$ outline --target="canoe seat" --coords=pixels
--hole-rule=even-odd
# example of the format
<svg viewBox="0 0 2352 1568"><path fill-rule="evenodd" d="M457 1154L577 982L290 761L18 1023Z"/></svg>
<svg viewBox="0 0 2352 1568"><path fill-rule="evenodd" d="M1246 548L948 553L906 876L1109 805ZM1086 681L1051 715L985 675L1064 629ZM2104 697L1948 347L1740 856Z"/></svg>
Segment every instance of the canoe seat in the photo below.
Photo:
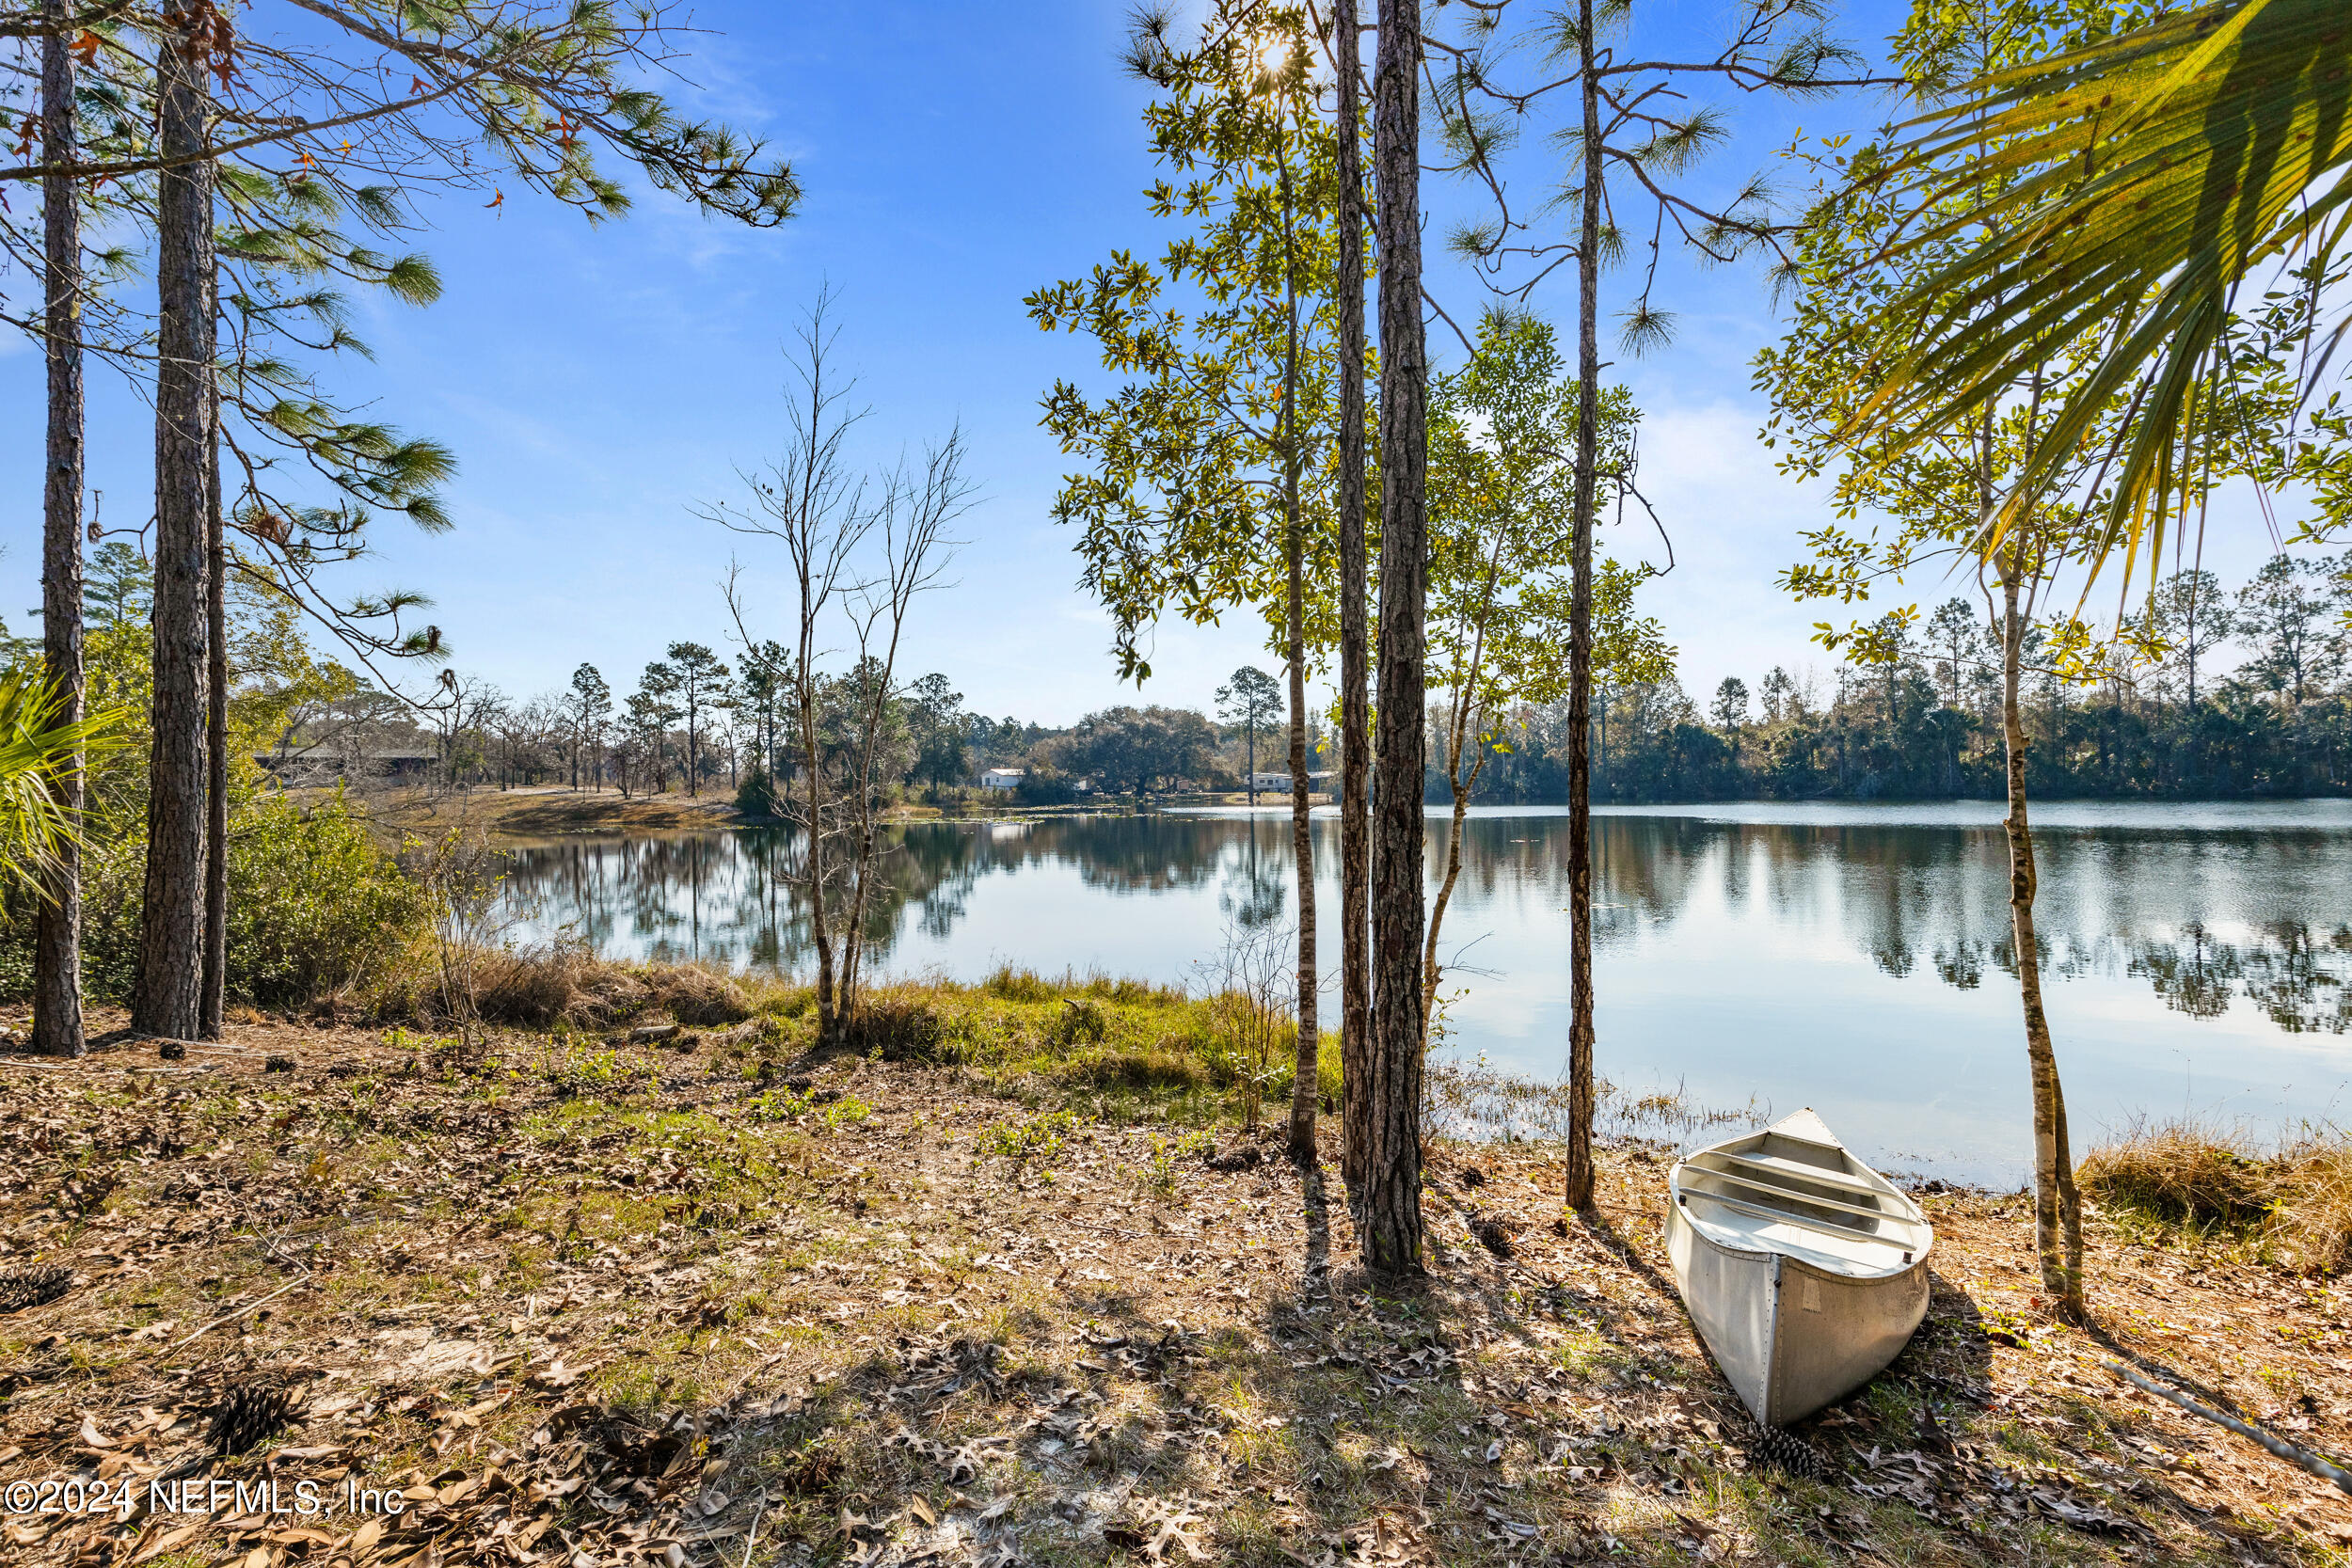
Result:
<svg viewBox="0 0 2352 1568"><path fill-rule="evenodd" d="M1910 1226L1916 1223L1900 1211L1849 1203L1810 1194L1795 1192L1780 1182L1755 1180L1734 1172L1718 1170L1692 1163L1692 1171L1761 1196L1756 1200L1776 1208L1779 1203L1796 1203L1810 1209L1857 1216L1862 1219L1887 1224ZM1850 1227L1870 1233L1865 1227L1855 1226ZM1840 1223L1831 1218L1828 1223Z"/></svg>
<svg viewBox="0 0 2352 1568"><path fill-rule="evenodd" d="M1804 1181L1853 1193L1877 1196L1889 1190L1883 1185L1876 1184L1838 1170L1828 1169L1775 1156L1709 1149L1692 1157L1724 1161L1735 1166L1756 1173L1767 1173L1786 1180Z"/></svg>

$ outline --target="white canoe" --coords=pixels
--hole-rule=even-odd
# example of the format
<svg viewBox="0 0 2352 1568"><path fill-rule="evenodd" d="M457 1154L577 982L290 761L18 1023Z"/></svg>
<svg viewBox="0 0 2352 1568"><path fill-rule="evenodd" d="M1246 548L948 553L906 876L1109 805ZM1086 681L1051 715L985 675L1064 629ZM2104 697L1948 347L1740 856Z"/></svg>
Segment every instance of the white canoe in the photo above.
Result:
<svg viewBox="0 0 2352 1568"><path fill-rule="evenodd" d="M1850 1153L1809 1108L1757 1131L1687 1154L1669 1173L1668 1245L1678 1287L1695 1325L1724 1376L1759 1421L1778 1425L1799 1420L1861 1386L1894 1359L1921 1323L1929 1302L1931 1228L1912 1200Z"/></svg>

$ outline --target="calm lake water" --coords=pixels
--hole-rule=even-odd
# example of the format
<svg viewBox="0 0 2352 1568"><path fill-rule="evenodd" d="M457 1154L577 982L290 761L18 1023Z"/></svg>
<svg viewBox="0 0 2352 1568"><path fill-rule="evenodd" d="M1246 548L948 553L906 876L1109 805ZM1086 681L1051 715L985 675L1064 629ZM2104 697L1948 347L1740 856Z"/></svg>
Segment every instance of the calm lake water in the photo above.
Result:
<svg viewBox="0 0 2352 1568"><path fill-rule="evenodd" d="M2007 1181L2026 1168L2028 1091L2005 901L2006 854L1997 804L1883 806L1738 804L1596 813L1597 1018L1601 1073L1629 1092L1678 1087L1710 1106L1816 1107L1861 1151L1892 1168ZM2078 1148L2137 1115L2193 1113L2273 1130L2352 1114L2352 801L2195 806L2051 803L2037 817L2047 999ZM1287 817L1237 812L913 824L892 854L893 896L876 917L889 973L977 977L1001 963L1196 983L1232 927L1292 918ZM605 954L791 969L802 957L805 932L771 867L784 847L774 834L745 832L578 840L516 850L504 894L523 937L580 936ZM1445 1051L1535 1077L1560 1073L1566 1034L1565 816L1556 807L1474 811L1439 949L1453 968ZM1316 822L1327 954L1335 948L1337 822ZM1433 888L1448 827L1432 816Z"/></svg>

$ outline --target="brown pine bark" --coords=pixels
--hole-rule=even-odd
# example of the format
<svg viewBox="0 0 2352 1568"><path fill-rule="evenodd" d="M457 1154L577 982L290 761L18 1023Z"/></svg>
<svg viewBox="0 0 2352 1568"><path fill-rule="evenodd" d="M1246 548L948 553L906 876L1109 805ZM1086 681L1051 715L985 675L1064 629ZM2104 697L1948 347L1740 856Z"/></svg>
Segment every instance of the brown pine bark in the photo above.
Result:
<svg viewBox="0 0 2352 1568"><path fill-rule="evenodd" d="M1421 294L1418 88L1422 54L1418 0L1379 0L1374 96L1381 346L1381 548L1377 683L1382 712L1376 736L1370 903L1374 1037L1366 1078L1368 1102L1359 1235L1365 1266L1391 1275L1419 1269L1422 1257L1421 1122L1424 1046L1420 1002L1420 953L1423 918L1423 820L1426 545L1425 494L1427 370Z"/></svg>
<svg viewBox="0 0 2352 1568"><path fill-rule="evenodd" d="M1361 1149L1368 1137L1369 1103L1365 1097L1371 1044L1371 990L1368 966L1370 719L1368 690L1369 635L1366 519L1364 253L1361 207L1362 174L1358 135L1359 52L1357 0L1337 0L1334 17L1339 129L1337 151L1340 238L1336 277L1339 358L1337 518L1339 528L1341 709L1340 870L1342 951L1343 1178L1351 1212L1360 1217Z"/></svg>
<svg viewBox="0 0 2352 1568"><path fill-rule="evenodd" d="M207 688L207 772L203 965L198 1038L220 1040L224 1022L226 965L228 742L227 737L228 662L226 641L226 563L219 454L219 400L215 384L212 400L215 429L208 457L207 561L211 590L208 598Z"/></svg>
<svg viewBox="0 0 2352 1568"><path fill-rule="evenodd" d="M212 165L199 158L161 171L157 198L159 325L157 337L152 734L140 964L132 1014L133 1028L150 1035L188 1038L199 1027L204 912L209 462L214 432L212 389L215 347ZM201 45L194 36L205 18L194 9L175 13L157 52L159 149L166 159L199 154L208 143L208 101Z"/></svg>
<svg viewBox="0 0 2352 1568"><path fill-rule="evenodd" d="M1577 451L1574 490L1568 734L1570 971L1569 1124L1564 1197L1570 1208L1588 1210L1594 1201L1595 1031L1592 963L1592 856L1590 814L1592 657L1592 539L1596 506L1598 355L1597 339L1597 282L1602 166L1592 0L1579 0L1579 48L1584 157L1578 250L1579 297L1579 364Z"/></svg>
<svg viewBox="0 0 2352 1568"><path fill-rule="evenodd" d="M43 180L47 420L42 562L43 644L46 672L56 691L58 720L78 722L84 714L81 511L84 482L85 390L81 331L81 273L78 194L71 178L51 175ZM86 1051L79 978L81 904L79 847L69 837L43 880L34 940L33 1049L51 1055L78 1056ZM72 166L77 150L74 113L75 67L67 32L71 0L45 0L42 18L49 31L42 43L42 127L44 161L54 166ZM77 825L86 798L79 751L56 785L70 823Z"/></svg>
<svg viewBox="0 0 2352 1568"><path fill-rule="evenodd" d="M1281 400L1283 542L1286 574L1285 642L1288 680L1293 845L1297 907L1294 1081L1287 1141L1292 1157L1305 1165L1315 1162L1320 1037L1316 910L1305 686L1303 522L1300 496L1302 457L1297 411L1301 365L1300 315L1294 237L1295 212L1293 182L1285 146L1279 149L1284 245L1285 362Z"/></svg>
<svg viewBox="0 0 2352 1568"><path fill-rule="evenodd" d="M1292 778L1292 835L1297 902L1296 1012L1293 1095L1288 1128L1288 1147L1293 1158L1306 1164L1315 1161L1320 1042L1316 911L1304 673L1303 550L1295 455L1292 456L1285 500L1285 549L1287 578L1286 630L1290 713L1288 747Z"/></svg>
<svg viewBox="0 0 2352 1568"><path fill-rule="evenodd" d="M2006 823L2010 863L2010 892L2013 937L2028 1052L2033 1104L2037 1248L2043 1281L2062 1316L2078 1321L2087 1315L2083 1286L2080 1199L2074 1178L2061 1084L2042 999L2034 907L2038 877L2027 817L2026 781L2027 744L2019 695L2026 618L2019 610L2019 572L2013 554L1998 562L2003 592L2003 722L2009 814Z"/></svg>

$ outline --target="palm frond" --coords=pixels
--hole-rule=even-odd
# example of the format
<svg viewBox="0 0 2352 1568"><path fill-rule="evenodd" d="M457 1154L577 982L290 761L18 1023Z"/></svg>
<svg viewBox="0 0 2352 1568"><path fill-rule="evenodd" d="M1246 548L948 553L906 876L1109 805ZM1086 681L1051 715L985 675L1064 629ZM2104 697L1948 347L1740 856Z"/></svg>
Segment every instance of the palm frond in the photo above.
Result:
<svg viewBox="0 0 2352 1568"><path fill-rule="evenodd" d="M1907 182L1902 206L1921 219L1890 251L1951 250L1892 307L1921 321L1916 350L1888 369L1849 423L1853 436L1947 428L2004 401L2040 364L2073 350L2092 349L2098 362L2047 423L1987 541L2040 501L2105 411L2137 397L2137 418L2114 456L2100 559L2163 528L2165 500L2204 374L2225 350L2235 291L2260 269L2312 265L2320 277L2352 224L2352 13L2341 0L2233 0L2176 14L1983 81L1974 98L1906 126L1881 177Z"/></svg>
<svg viewBox="0 0 2352 1568"><path fill-rule="evenodd" d="M0 876L35 885L67 846L79 843L79 827L65 805L63 783L89 753L110 750L120 743L121 714L110 709L71 722L60 720L61 704L56 684L33 669L22 668L0 673Z"/></svg>

